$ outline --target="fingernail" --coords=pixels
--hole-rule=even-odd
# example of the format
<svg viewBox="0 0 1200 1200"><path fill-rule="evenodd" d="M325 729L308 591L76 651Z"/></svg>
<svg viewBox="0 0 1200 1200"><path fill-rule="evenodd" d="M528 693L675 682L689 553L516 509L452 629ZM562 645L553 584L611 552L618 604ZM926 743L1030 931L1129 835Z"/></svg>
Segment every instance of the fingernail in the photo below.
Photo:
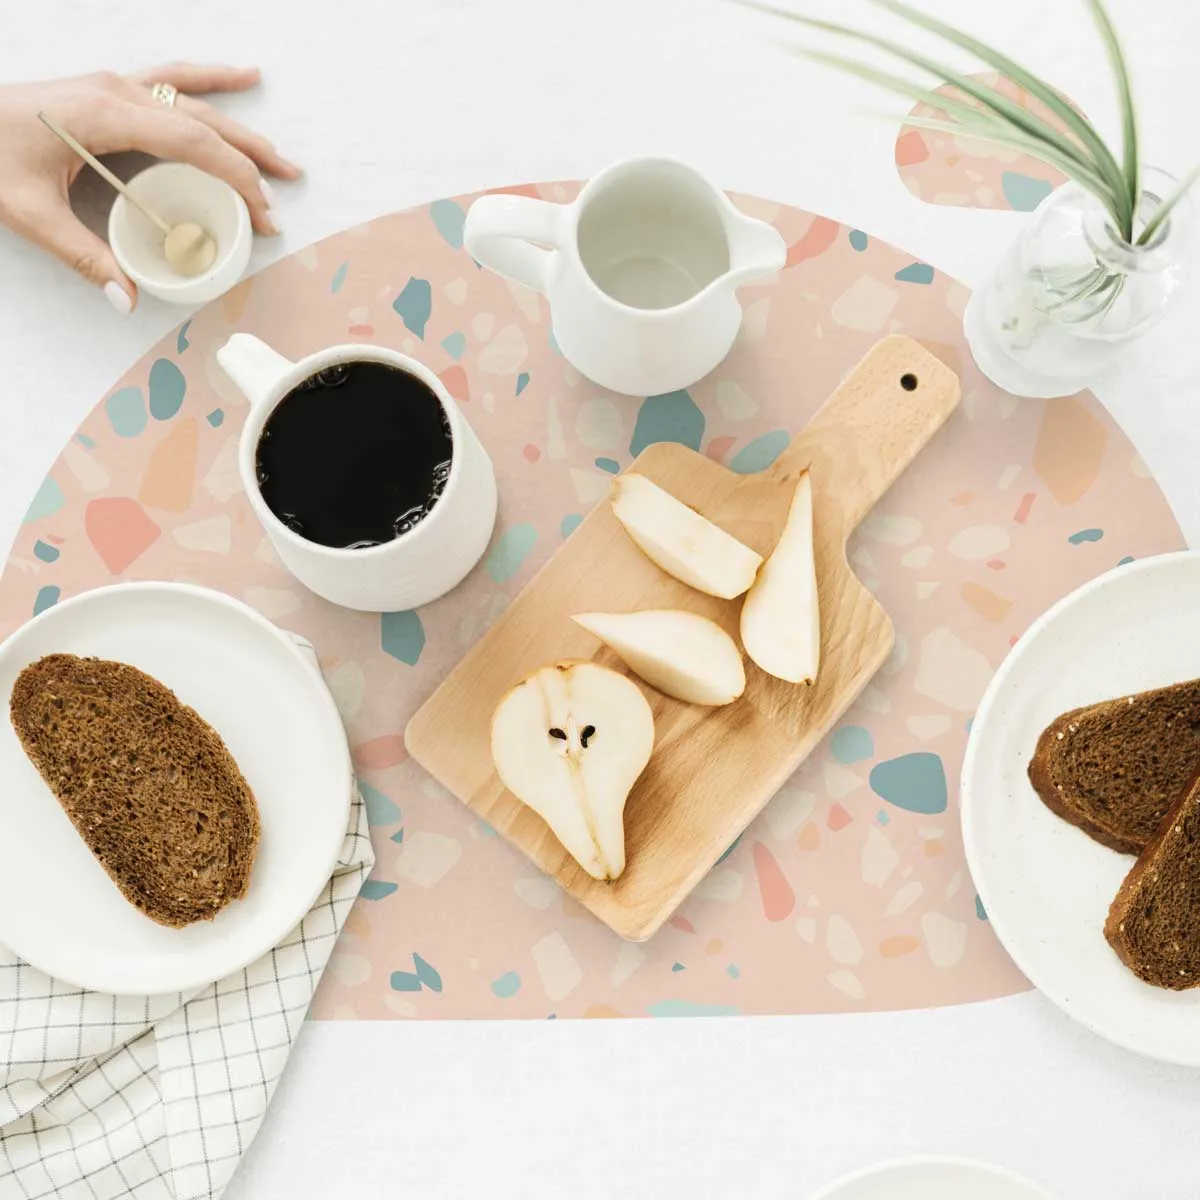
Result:
<svg viewBox="0 0 1200 1200"><path fill-rule="evenodd" d="M132 300L129 294L121 285L114 281L109 281L104 286L103 291L110 302L122 315L128 315L132 309Z"/></svg>
<svg viewBox="0 0 1200 1200"><path fill-rule="evenodd" d="M274 199L274 191L266 180L260 177L259 182L260 191L267 206L263 219L269 233L278 234L280 230L279 220L273 207Z"/></svg>

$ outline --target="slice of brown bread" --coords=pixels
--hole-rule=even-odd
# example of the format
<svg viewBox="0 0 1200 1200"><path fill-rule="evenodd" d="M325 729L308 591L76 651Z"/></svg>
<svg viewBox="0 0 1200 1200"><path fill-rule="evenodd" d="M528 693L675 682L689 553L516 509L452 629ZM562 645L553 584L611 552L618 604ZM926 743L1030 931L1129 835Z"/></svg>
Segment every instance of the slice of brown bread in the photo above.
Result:
<svg viewBox="0 0 1200 1200"><path fill-rule="evenodd" d="M1156 836L1164 819L1200 766L1200 679L1098 703L1063 714L1042 732L1028 769L1030 781L1046 805L1059 816L1076 825L1102 844L1124 853L1140 853Z"/></svg>
<svg viewBox="0 0 1200 1200"><path fill-rule="evenodd" d="M56 653L27 666L16 679L10 699L10 718L25 750L91 850L127 899L154 921L177 928L212 916L246 892L261 830L254 796L219 735L167 687L131 665Z"/></svg>
<svg viewBox="0 0 1200 1200"><path fill-rule="evenodd" d="M1200 985L1200 777L1193 780L1153 841L1141 854L1112 903L1105 926L1105 936L1122 961L1141 979L1157 987L1182 990Z"/></svg>

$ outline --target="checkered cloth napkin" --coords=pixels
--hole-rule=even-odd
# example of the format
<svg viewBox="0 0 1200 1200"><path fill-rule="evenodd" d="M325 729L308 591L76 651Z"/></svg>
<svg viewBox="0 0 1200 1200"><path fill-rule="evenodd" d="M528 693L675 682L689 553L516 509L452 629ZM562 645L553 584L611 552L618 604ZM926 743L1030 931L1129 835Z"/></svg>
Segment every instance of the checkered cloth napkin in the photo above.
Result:
<svg viewBox="0 0 1200 1200"><path fill-rule="evenodd" d="M330 881L306 917L278 946L249 966L192 994L139 997L84 991L53 979L0 947L0 1200L213 1200L221 1194L258 1129L338 934L374 861L363 802L356 792L339 860ZM300 644L316 663L312 647Z"/></svg>

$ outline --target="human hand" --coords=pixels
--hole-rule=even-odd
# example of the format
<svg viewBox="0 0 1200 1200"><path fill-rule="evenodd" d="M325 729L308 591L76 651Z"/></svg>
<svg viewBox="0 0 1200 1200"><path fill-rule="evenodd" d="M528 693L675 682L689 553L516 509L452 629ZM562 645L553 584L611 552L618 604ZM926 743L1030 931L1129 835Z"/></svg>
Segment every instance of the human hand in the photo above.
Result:
<svg viewBox="0 0 1200 1200"><path fill-rule="evenodd" d="M95 155L132 150L191 164L227 182L245 198L255 229L267 235L279 232L271 208L272 192L261 172L285 179L298 178L301 170L278 154L269 141L190 93L244 91L260 82L259 70L178 63L127 76L105 72L55 81L0 86L0 222L48 251L102 289L119 312L130 313L137 300L137 288L121 271L108 245L77 218L69 206L68 188L85 163L38 120L37 113L44 110ZM179 89L174 106L169 107L152 97L150 86L161 81Z"/></svg>

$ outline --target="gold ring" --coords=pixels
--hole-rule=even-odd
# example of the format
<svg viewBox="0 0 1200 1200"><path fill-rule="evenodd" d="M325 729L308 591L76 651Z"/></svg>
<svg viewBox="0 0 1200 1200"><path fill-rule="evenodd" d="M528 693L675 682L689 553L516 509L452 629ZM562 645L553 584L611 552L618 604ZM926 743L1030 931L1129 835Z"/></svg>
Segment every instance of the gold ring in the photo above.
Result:
<svg viewBox="0 0 1200 1200"><path fill-rule="evenodd" d="M169 108L175 105L178 92L174 85L164 82L157 82L152 84L150 89L152 97L160 103Z"/></svg>

